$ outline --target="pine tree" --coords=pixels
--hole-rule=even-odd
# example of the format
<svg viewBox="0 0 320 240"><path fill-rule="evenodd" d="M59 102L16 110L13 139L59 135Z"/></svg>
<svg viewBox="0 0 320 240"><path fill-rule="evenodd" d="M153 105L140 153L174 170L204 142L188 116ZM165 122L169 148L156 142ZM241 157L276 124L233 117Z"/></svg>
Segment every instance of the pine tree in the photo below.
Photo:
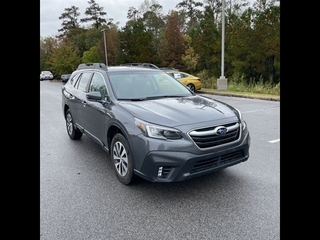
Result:
<svg viewBox="0 0 320 240"><path fill-rule="evenodd" d="M85 18L83 18L79 21L83 22L81 23L93 21L93 23L91 26L97 29L104 23L108 22L107 21L106 19L101 16L103 16L107 14L108 13L103 11L104 8L99 6L95 1L96 0L89 0L88 2L90 6L87 9L86 7L85 15L89 16Z"/></svg>

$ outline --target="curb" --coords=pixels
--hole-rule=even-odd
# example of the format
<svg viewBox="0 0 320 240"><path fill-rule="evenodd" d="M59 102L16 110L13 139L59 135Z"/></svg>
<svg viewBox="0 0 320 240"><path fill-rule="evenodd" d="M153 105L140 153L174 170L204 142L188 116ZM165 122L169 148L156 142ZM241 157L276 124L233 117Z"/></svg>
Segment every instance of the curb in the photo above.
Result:
<svg viewBox="0 0 320 240"><path fill-rule="evenodd" d="M215 92L199 90L198 89L197 93L209 94L214 95L228 96L233 97L237 97L253 99L267 100L272 101L279 101L280 103L280 97L274 97L260 96L254 95L256 96L248 95L239 94L224 92Z"/></svg>

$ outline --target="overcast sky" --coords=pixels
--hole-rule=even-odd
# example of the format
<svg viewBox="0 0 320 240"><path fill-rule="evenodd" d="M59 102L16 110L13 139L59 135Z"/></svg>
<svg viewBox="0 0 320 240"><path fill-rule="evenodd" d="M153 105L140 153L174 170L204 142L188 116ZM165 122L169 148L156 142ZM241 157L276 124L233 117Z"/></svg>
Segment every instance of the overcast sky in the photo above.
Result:
<svg viewBox="0 0 320 240"><path fill-rule="evenodd" d="M80 14L79 19L86 17L84 13L87 7L89 7L88 0L40 0L40 35L43 37L55 36L58 32L61 27L62 22L59 18L64 11L65 13L65 8L69 8L73 6L79 7ZM106 18L113 18L113 23L119 22L119 26L125 26L125 23L128 21L127 16L128 11L131 6L138 8L145 1L141 0L96 0L95 2L101 7L103 7L103 11L107 13ZM163 14L166 15L168 14L169 10L178 10L174 7L183 0L158 0L158 2L163 8Z"/></svg>

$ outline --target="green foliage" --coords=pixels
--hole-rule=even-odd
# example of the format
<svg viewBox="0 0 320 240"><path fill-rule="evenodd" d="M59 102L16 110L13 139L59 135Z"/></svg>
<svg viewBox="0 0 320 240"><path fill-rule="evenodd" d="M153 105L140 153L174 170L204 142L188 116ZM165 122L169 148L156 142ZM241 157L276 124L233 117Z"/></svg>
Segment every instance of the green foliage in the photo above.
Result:
<svg viewBox="0 0 320 240"><path fill-rule="evenodd" d="M186 67L186 70L191 72L191 75L195 69L198 62L199 56L200 55L196 54L192 46L191 45L191 37L187 35L184 36L185 42L185 46L186 44L187 48L185 52L186 53L182 55L182 61Z"/></svg>
<svg viewBox="0 0 320 240"><path fill-rule="evenodd" d="M123 62L119 62L118 58L120 51L120 46L119 33L116 25L112 24L107 28L105 32L106 36L107 53L108 61L108 65L118 65ZM99 45L99 51L100 55L103 60L104 63L105 61L105 55L104 40L100 39Z"/></svg>
<svg viewBox="0 0 320 240"><path fill-rule="evenodd" d="M121 54L122 54L126 62L152 62L153 57L152 44L151 46L152 40L152 32L146 29L142 21L140 20L129 20L120 35L120 46L123 50Z"/></svg>
<svg viewBox="0 0 320 240"><path fill-rule="evenodd" d="M59 48L55 49L54 48L52 55L49 57L48 62L49 66L50 64L50 71L51 69L54 75L54 76L60 78L61 74L73 72L78 66L80 64L81 60L77 55L77 49L67 44L62 44Z"/></svg>
<svg viewBox="0 0 320 240"><path fill-rule="evenodd" d="M192 45L195 51L199 56L198 64L197 66L197 70L208 69L214 73L214 75L219 75L219 68L221 52L221 38L214 20L213 10L209 7L205 7L204 16L202 20L200 21L200 25L193 36L192 41Z"/></svg>
<svg viewBox="0 0 320 240"><path fill-rule="evenodd" d="M93 22L91 25L92 27L97 29L102 25L105 23L107 23L107 21L103 16L107 14L107 13L102 10L105 8L98 6L100 5L96 3L95 0L89 0L88 2L89 6L90 7L86 8L85 15L89 16L85 18L83 18L80 20L82 23L89 22Z"/></svg>
<svg viewBox="0 0 320 240"><path fill-rule="evenodd" d="M52 54L54 50L58 48L58 40L52 37L49 37L45 38L40 38L40 71L45 70L51 70L52 72L51 66L49 62L49 59Z"/></svg>
<svg viewBox="0 0 320 240"><path fill-rule="evenodd" d="M75 28L79 28L78 16L80 15L79 8L80 7L72 6L69 8L64 8L65 12L63 12L59 18L61 20L63 20L62 25L61 23L62 27L57 31L61 32L65 32L71 29Z"/></svg>
<svg viewBox="0 0 320 240"><path fill-rule="evenodd" d="M179 11L181 14L186 16L186 21L185 19L186 25L186 29L187 29L186 33L187 33L198 25L199 19L201 19L202 15L202 13L200 9L198 8L203 6L203 3L192 0L183 0L176 5L176 9L177 8L181 10Z"/></svg>
<svg viewBox="0 0 320 240"><path fill-rule="evenodd" d="M164 35L163 40L160 45L160 49L159 54L161 58L161 65L164 66L174 67L178 69L183 69L184 67L182 60L182 56L185 52L186 48L184 42L184 38L182 33L180 30L179 17L177 12L171 11L170 16L168 14L166 27L164 31Z"/></svg>
<svg viewBox="0 0 320 240"><path fill-rule="evenodd" d="M209 70L203 70L196 74L194 74L200 78L202 86L202 88L216 89L216 87L217 77L211 74Z"/></svg>
<svg viewBox="0 0 320 240"><path fill-rule="evenodd" d="M98 48L95 46L93 47L88 51L84 52L82 59L82 63L87 63L100 62L104 62L101 58L99 54Z"/></svg>
<svg viewBox="0 0 320 240"><path fill-rule="evenodd" d="M103 32L101 30L104 28L102 27L98 29L94 28L92 28L87 30L84 35L85 49L87 50L91 49L92 46L98 46L98 45L103 38Z"/></svg>
<svg viewBox="0 0 320 240"><path fill-rule="evenodd" d="M272 80L266 81L261 77L257 80L251 78L249 81L246 81L245 75L237 72L232 75L232 76L228 78L228 91L235 92L240 92L255 93L275 95L280 95L280 83L274 84ZM202 70L196 74L201 80L202 88L207 89L217 89L217 80L218 78L213 75L207 70Z"/></svg>

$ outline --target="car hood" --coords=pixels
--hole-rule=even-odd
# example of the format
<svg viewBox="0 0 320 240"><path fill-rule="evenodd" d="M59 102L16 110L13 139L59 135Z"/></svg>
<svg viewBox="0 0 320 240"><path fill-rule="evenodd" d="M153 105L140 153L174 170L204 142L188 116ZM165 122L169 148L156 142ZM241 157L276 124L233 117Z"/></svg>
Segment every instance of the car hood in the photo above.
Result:
<svg viewBox="0 0 320 240"><path fill-rule="evenodd" d="M120 105L134 116L142 120L149 122L173 127L181 125L198 123L210 121L210 122L228 118L237 118L231 107L226 104L220 102L212 99L197 95L198 96L171 98L163 98L154 100L134 101L121 101Z"/></svg>

